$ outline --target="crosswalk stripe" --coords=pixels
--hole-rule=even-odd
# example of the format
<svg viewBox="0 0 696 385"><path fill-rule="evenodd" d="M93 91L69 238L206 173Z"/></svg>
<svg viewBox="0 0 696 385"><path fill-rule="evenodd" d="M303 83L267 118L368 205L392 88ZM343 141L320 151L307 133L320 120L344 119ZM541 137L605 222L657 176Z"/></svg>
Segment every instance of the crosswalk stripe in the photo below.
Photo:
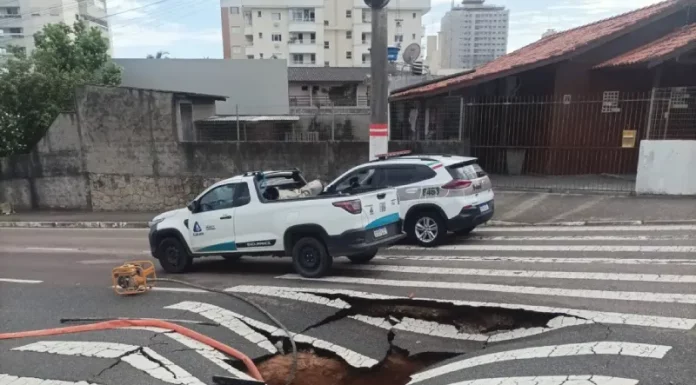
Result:
<svg viewBox="0 0 696 385"><path fill-rule="evenodd" d="M571 385L637 385L639 380L614 377L591 375L570 375L568 376L538 376L516 377L489 378L464 381L450 384L448 385Z"/></svg>
<svg viewBox="0 0 696 385"><path fill-rule="evenodd" d="M696 225L633 225L631 226L529 226L507 227L480 227L475 230L474 234L496 232L610 232L614 231L629 232L644 232L667 231L692 231L696 230Z"/></svg>
<svg viewBox="0 0 696 385"><path fill-rule="evenodd" d="M153 378L169 383L179 385L206 385L179 366L149 348L126 344L105 342L71 341L40 341L12 349L18 351L38 352L62 355L117 359L127 363L133 367L146 373Z"/></svg>
<svg viewBox="0 0 696 385"><path fill-rule="evenodd" d="M543 306L534 305L456 300L449 300L433 298L415 297L414 300L436 303L451 304L457 306L484 307L494 307L517 310L524 310L543 313L565 314L603 324L613 324L652 327L681 330L689 330L696 326L696 319L657 316L599 311ZM338 295L369 300L387 300L412 299L408 297L389 295L344 289L327 289L279 286L263 286L242 285L225 289L228 291L274 296L281 291L322 295Z"/></svg>
<svg viewBox="0 0 696 385"><path fill-rule="evenodd" d="M625 281L635 281L669 283L696 283L696 276L690 275L635 274L621 273L574 272L554 271L508 270L486 269L471 269L465 268L443 267L411 266L381 265L341 265L340 269L363 271L374 271L415 274L451 275L505 277L524 278L555 279L588 280Z"/></svg>
<svg viewBox="0 0 696 385"><path fill-rule="evenodd" d="M632 258L570 258L548 257L523 257L501 256L466 256L454 255L448 256L444 255L440 256L432 255L386 255L375 256L374 260L402 260L425 261L452 261L475 262L506 262L529 263L540 263L579 264L591 264L646 265L696 265L696 259L654 259Z"/></svg>
<svg viewBox="0 0 696 385"><path fill-rule="evenodd" d="M407 287L415 287L435 289L479 291L498 292L547 296L585 298L630 301L696 304L696 294L666 293L638 292L568 289L545 287L536 287L505 285L452 282L417 281L407 280L388 280L368 278L341 277L340 276L310 279L314 281L380 286ZM288 274L277 278L295 280L309 280L296 274Z"/></svg>
<svg viewBox="0 0 696 385"><path fill-rule="evenodd" d="M660 241L687 240L696 239L695 237L687 235L675 235L647 236L643 235L629 236L508 236L486 235L473 235L462 239L465 241Z"/></svg>
<svg viewBox="0 0 696 385"><path fill-rule="evenodd" d="M31 284L39 284L43 282L44 281L36 280L17 279L5 278L0 278L0 282L12 283Z"/></svg>
<svg viewBox="0 0 696 385"><path fill-rule="evenodd" d="M480 244L472 245L460 244L454 245L440 246L432 250L445 251L551 251L566 252L570 251L589 252L633 252L696 253L696 246L658 246L636 245L518 245L498 245ZM419 246L407 246L392 246L388 250L424 250Z"/></svg>
<svg viewBox="0 0 696 385"><path fill-rule="evenodd" d="M601 342L594 342L573 344L544 346L505 351L496 353L487 354L454 362L415 374L409 384L413 384L446 374L483 365L515 360L526 360L530 359L593 355L612 355L659 359L661 359L671 350L670 346L622 342L599 341Z"/></svg>
<svg viewBox="0 0 696 385"><path fill-rule="evenodd" d="M236 333L239 333L237 329L229 326L231 318L245 323L257 329L262 330L276 337L286 337L285 332L281 329L254 319L211 304L191 301L185 301L177 304L165 307L167 309L186 310L195 313L219 323L223 326ZM328 341L323 340L306 335L293 333L293 338L296 342L310 344L316 348L330 351L342 358L350 365L357 368L370 368L380 363L374 359ZM264 340L268 341L265 336L261 336Z"/></svg>
<svg viewBox="0 0 696 385"><path fill-rule="evenodd" d="M85 381L77 381L75 382L71 381L53 380L43 379L31 377L26 377L14 376L7 374L0 374L0 385L98 385L98 384Z"/></svg>

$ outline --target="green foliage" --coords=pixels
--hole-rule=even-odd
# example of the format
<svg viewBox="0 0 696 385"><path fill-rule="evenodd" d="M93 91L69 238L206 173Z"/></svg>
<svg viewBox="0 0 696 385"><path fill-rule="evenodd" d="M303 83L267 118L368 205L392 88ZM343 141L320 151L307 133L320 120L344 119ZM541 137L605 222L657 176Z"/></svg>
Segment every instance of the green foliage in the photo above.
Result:
<svg viewBox="0 0 696 385"><path fill-rule="evenodd" d="M0 66L0 156L11 154L29 152L42 137L60 112L74 110L74 93L75 87L86 84L103 85L119 85L121 81L121 69L111 62L108 52L108 41L97 28L88 28L81 22L76 22L73 27L62 24L49 24L34 35L35 49L28 56L21 47L12 47L8 50L11 54L5 63Z"/></svg>

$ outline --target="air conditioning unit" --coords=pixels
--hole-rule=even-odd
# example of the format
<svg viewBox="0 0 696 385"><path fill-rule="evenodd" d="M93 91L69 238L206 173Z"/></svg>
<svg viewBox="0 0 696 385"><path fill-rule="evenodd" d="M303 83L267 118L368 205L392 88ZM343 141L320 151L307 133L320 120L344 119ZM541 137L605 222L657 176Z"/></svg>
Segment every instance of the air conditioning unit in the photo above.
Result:
<svg viewBox="0 0 696 385"><path fill-rule="evenodd" d="M279 47L280 49L280 45L278 44L274 44L274 48L278 49Z"/></svg>

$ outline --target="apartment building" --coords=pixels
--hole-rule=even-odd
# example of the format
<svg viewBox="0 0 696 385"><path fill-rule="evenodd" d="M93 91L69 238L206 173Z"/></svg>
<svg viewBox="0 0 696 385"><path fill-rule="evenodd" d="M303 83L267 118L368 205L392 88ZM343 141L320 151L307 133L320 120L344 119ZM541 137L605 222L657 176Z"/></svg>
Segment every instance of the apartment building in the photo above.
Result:
<svg viewBox="0 0 696 385"><path fill-rule="evenodd" d="M507 50L509 27L509 11L505 7L485 4L485 0L464 0L460 6L455 6L442 17L439 43L440 59L440 65L444 68L459 68L472 69L478 67L506 54Z"/></svg>
<svg viewBox="0 0 696 385"><path fill-rule="evenodd" d="M357 67L370 65L371 11L362 0L221 0L221 10L224 58L237 59L263 59L274 58L287 60L289 66L312 66ZM400 44L404 47L411 43L420 43L423 36L422 18L430 9L430 0L392 0L387 8L389 44Z"/></svg>
<svg viewBox="0 0 696 385"><path fill-rule="evenodd" d="M76 20L84 20L88 26L98 27L107 37L111 37L108 23L106 19L106 0L12 0L0 2L0 55L6 54L8 44L23 47L30 52L34 46L33 35L47 24L63 22L70 25Z"/></svg>

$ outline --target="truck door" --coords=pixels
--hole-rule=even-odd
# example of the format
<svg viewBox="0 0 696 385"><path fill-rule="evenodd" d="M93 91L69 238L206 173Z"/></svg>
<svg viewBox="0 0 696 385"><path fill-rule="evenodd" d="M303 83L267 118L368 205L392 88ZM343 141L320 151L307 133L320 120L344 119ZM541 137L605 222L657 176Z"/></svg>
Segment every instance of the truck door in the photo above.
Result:
<svg viewBox="0 0 696 385"><path fill-rule="evenodd" d="M192 251L197 254L222 254L237 251L234 228L234 204L235 192L238 184L229 184L216 187L199 199L196 212L191 215L189 222L189 227Z"/></svg>

